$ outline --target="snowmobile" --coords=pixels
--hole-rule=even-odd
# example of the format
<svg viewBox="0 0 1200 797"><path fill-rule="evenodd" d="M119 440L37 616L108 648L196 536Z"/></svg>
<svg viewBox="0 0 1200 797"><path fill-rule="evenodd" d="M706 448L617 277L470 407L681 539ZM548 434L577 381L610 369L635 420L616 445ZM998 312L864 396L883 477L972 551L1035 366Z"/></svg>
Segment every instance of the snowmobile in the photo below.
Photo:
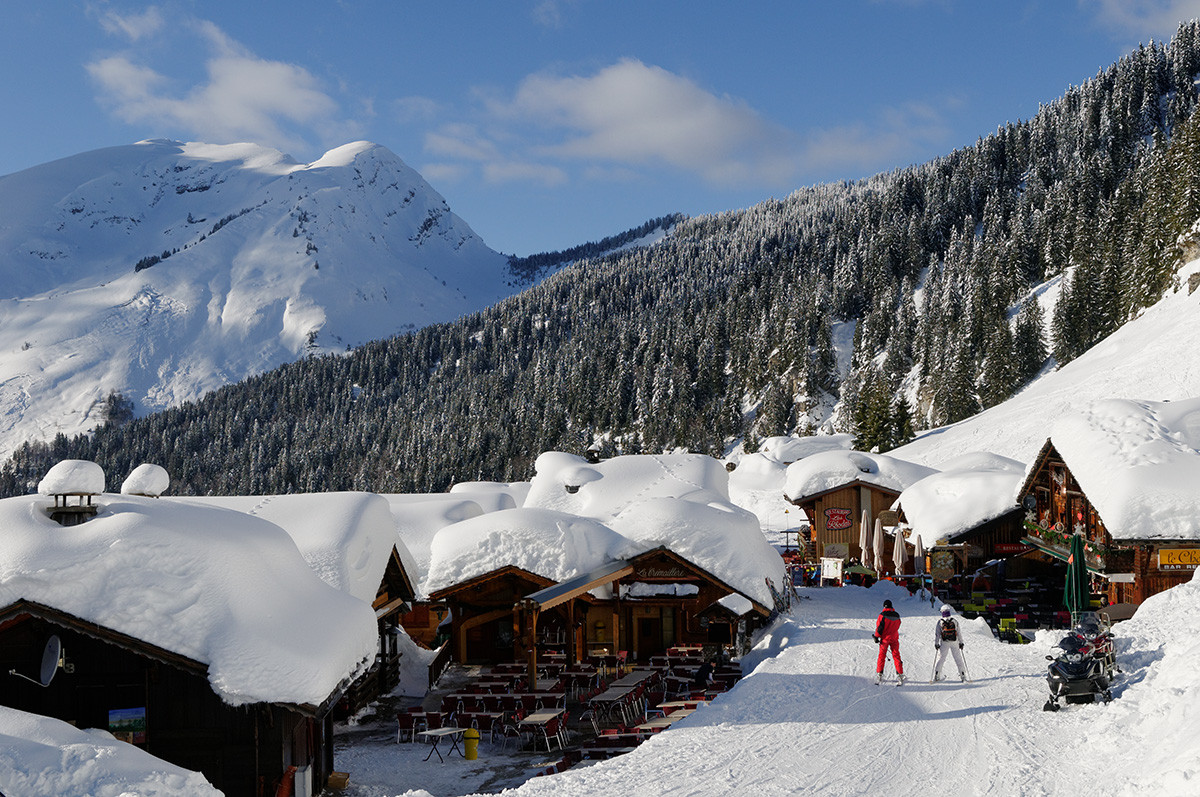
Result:
<svg viewBox="0 0 1200 797"><path fill-rule="evenodd" d="M1091 649L1092 656L1101 661L1106 675L1111 680L1120 670L1116 663L1114 638L1109 628L1096 612L1088 612L1080 615L1079 621L1071 631L1069 635L1077 637L1087 644Z"/></svg>
<svg viewBox="0 0 1200 797"><path fill-rule="evenodd" d="M1096 656L1094 647L1080 635L1070 633L1058 644L1061 651L1057 656L1047 655L1047 660L1051 662L1048 667L1047 680L1051 696L1043 707L1043 711L1056 711L1060 709L1059 700L1064 698L1066 703L1092 703L1098 694L1105 703L1111 701L1110 676L1103 659Z"/></svg>

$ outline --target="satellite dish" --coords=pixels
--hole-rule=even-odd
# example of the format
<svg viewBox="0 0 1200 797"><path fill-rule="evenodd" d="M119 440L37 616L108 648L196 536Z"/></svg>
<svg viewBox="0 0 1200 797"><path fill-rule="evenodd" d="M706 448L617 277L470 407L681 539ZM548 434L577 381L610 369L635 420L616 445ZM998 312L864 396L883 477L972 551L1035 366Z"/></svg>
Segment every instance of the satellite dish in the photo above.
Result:
<svg viewBox="0 0 1200 797"><path fill-rule="evenodd" d="M61 640L57 635L51 635L47 642L43 652L40 673L40 678L36 680L20 673L13 669L9 671L10 675L22 678L43 687L48 687L58 669L63 663L63 654Z"/></svg>
<svg viewBox="0 0 1200 797"><path fill-rule="evenodd" d="M56 635L51 635L47 642L43 653L40 671L40 681L43 686L48 686L53 678L62 662L62 647L60 638Z"/></svg>

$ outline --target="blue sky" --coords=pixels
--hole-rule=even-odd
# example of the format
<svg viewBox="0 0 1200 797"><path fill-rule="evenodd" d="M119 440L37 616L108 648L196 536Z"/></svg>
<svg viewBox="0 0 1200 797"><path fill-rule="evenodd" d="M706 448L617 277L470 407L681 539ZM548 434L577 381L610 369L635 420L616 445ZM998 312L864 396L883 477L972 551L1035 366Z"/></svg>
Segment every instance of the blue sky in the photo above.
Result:
<svg viewBox="0 0 1200 797"><path fill-rule="evenodd" d="M6 0L0 10L0 109L0 175L98 147L161 137L215 143L251 141L279 148L306 163L339 144L364 138L386 146L423 174L489 245L507 253L528 254L593 241L669 212L699 214L744 207L813 183L858 177L932 159L1031 114L1143 42L1168 39L1181 19L1200 17L1200 0L780 0L627 2L623 0L288 0L169 0L155 4L94 0Z"/></svg>

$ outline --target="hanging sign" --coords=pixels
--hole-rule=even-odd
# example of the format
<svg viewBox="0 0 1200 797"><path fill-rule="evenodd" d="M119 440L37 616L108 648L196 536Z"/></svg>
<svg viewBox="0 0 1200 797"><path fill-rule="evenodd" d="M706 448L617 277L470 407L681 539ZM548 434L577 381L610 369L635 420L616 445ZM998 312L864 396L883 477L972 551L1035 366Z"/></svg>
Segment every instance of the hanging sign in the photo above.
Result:
<svg viewBox="0 0 1200 797"><path fill-rule="evenodd" d="M843 530L851 528L853 524L853 510L849 509L835 508L829 508L824 511L826 522L826 528L832 531Z"/></svg>

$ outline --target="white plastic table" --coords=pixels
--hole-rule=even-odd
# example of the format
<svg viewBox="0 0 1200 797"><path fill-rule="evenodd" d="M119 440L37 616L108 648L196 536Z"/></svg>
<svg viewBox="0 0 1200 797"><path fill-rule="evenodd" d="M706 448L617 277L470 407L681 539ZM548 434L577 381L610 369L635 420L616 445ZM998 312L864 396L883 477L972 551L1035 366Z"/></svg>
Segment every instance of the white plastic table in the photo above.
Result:
<svg viewBox="0 0 1200 797"><path fill-rule="evenodd" d="M447 754L456 751L465 758L465 753L458 745L459 741L468 728L452 727L444 727L435 729L418 732L418 735L432 740L432 747L424 760L427 761L436 752L440 762L444 763L444 759L438 748L441 741L449 736L451 743L451 747Z"/></svg>

